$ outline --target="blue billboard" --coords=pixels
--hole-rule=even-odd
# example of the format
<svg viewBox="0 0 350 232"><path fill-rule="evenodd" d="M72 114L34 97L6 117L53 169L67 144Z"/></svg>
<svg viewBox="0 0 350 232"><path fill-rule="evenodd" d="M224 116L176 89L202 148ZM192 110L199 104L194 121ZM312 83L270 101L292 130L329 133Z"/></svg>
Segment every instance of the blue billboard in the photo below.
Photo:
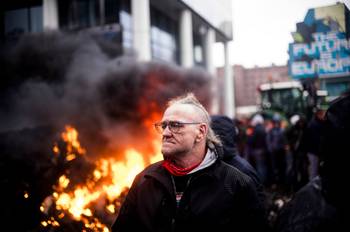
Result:
<svg viewBox="0 0 350 232"><path fill-rule="evenodd" d="M350 39L347 33L347 27L349 27L349 17L345 17L347 12L349 13L344 4L337 4L337 5L312 9L307 12L304 22L297 24L297 31L293 33L294 43L289 44L289 61L288 63L290 76L296 79L325 77L337 77L350 75Z"/></svg>

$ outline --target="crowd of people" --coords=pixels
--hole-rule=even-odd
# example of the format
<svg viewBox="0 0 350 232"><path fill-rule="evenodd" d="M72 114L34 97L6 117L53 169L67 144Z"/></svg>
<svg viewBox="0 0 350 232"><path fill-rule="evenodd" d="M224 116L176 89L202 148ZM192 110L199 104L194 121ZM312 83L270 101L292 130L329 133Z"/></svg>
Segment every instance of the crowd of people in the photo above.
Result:
<svg viewBox="0 0 350 232"><path fill-rule="evenodd" d="M256 114L249 120L236 120L235 123L239 131L237 135L237 141L240 155L250 163L256 169L261 180L264 186L273 190L278 190L286 194L295 192L319 174L319 147L321 135L320 131L326 110L324 107L317 107L314 116L311 120L307 121L303 115L294 115L288 120L283 118L280 114L276 113L270 118L266 119L260 114Z"/></svg>
<svg viewBox="0 0 350 232"><path fill-rule="evenodd" d="M277 223L278 217L282 209L288 201L290 201L299 190L310 182L318 178L320 174L320 166L322 162L321 155L321 148L322 130L326 117L327 108L323 105L315 108L315 112L312 118L308 120L302 115L293 115L289 120L276 113L271 117L264 118L261 114L254 115L250 120L242 121L235 120L235 123L239 129L238 139L239 154L252 165L257 172L263 186L266 198L266 206L269 222L272 227Z"/></svg>
<svg viewBox="0 0 350 232"><path fill-rule="evenodd" d="M161 150L164 160L149 166L136 177L111 231L225 231L229 228L235 231L280 231L284 232L329 231L347 231L349 227L349 189L343 186L348 156L350 152L346 135L350 127L350 95L347 94L332 102L328 110L318 108L314 117L308 123L302 116L296 115L291 118L287 127L281 115L276 114L268 121L258 114L245 124L222 115L210 115L192 93L170 100L161 120L155 127L162 136L162 145ZM290 196L289 201L281 205L272 222L268 210L268 192L273 193L277 192Z"/></svg>

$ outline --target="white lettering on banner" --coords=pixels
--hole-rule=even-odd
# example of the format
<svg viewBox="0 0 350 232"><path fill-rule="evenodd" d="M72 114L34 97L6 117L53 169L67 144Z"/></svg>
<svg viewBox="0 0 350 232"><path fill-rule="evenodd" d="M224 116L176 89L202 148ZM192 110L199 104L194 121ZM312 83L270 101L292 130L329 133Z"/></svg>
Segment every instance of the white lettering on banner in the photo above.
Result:
<svg viewBox="0 0 350 232"><path fill-rule="evenodd" d="M312 65L308 65L310 64L306 62L293 62L292 65L292 75L295 76L300 76L311 75L315 73L315 68L314 68L312 63Z"/></svg>
<svg viewBox="0 0 350 232"><path fill-rule="evenodd" d="M318 71L322 73L327 72L333 73L336 72L341 72L342 70L342 66L339 60L333 59L330 59L326 60L318 60L320 61L315 60L316 66L317 64Z"/></svg>
<svg viewBox="0 0 350 232"><path fill-rule="evenodd" d="M335 41L337 42L337 47L339 51L342 47L346 49L347 50L349 50L350 48L350 39L347 41L346 39L343 39Z"/></svg>
<svg viewBox="0 0 350 232"><path fill-rule="evenodd" d="M338 39L337 34L337 32L330 32L326 34L324 33L313 33L312 36L316 42L319 41L319 42L321 41L330 40L334 40Z"/></svg>
<svg viewBox="0 0 350 232"><path fill-rule="evenodd" d="M301 43L292 44L291 49L291 63L290 68L292 76L297 78L314 77L319 77L333 75L345 74L350 73L350 39L346 39L344 33L338 32L321 33L313 33L312 36L315 41L309 44Z"/></svg>
<svg viewBox="0 0 350 232"><path fill-rule="evenodd" d="M330 59L314 60L310 63L309 63L305 61L293 62L291 65L291 71L293 76L311 76L316 74L317 73L321 75L323 75L335 73L346 73L350 72L350 57L346 57L344 58L334 59Z"/></svg>
<svg viewBox="0 0 350 232"><path fill-rule="evenodd" d="M308 45L306 44L294 44L292 45L293 49L293 56L298 56L300 52L301 54L306 53L302 51L304 51L306 46Z"/></svg>
<svg viewBox="0 0 350 232"><path fill-rule="evenodd" d="M345 50L349 50L350 48L350 40L337 38L337 34L335 33L330 33L326 34L320 33L314 33L313 36L315 40L316 41L309 44L305 44L301 43L292 45L293 51L293 56L300 56L300 57L304 55L313 56L320 54L324 52L339 52L343 49Z"/></svg>
<svg viewBox="0 0 350 232"><path fill-rule="evenodd" d="M320 58L321 60L326 59L332 59L332 53L330 52L325 52L320 54Z"/></svg>
<svg viewBox="0 0 350 232"><path fill-rule="evenodd" d="M326 36L324 33L313 33L312 36L316 42L319 41L324 41Z"/></svg>

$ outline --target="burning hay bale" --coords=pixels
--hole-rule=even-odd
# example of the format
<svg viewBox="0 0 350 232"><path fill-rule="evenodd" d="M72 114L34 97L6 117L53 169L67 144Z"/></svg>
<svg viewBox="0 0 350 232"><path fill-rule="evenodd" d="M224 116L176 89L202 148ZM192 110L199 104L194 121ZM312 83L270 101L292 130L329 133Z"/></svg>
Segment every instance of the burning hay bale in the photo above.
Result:
<svg viewBox="0 0 350 232"><path fill-rule="evenodd" d="M53 156L57 159L64 160L67 166L63 173L52 187L52 194L46 197L43 201L40 207L44 219L41 222L41 226L51 228L59 227L60 229L65 228L67 224L74 227L78 232L88 228L94 231L108 231L108 227L112 222L120 206L129 185L128 178L119 178L129 175L135 175L135 167L143 164L141 155L135 160L135 154L128 155L135 161L126 160L128 162L116 162L113 158L107 159L103 159L93 162L88 160L86 156L86 150L80 144L78 137L78 132L72 126L66 126L65 130L61 135L66 146L62 147L55 144L53 148Z"/></svg>
<svg viewBox="0 0 350 232"><path fill-rule="evenodd" d="M24 36L16 46L3 50L0 59L3 69L3 73L0 85L0 136L2 140L0 146L0 165L2 169L1 182L5 188L3 200L6 209L2 218L16 231L107 231L117 214L128 187L135 175L147 165L162 158L159 151L159 137L153 130L153 123L161 118L161 113L168 99L189 91L195 92L199 99L206 105L210 105L210 76L203 70L188 70L162 63L138 63L132 57L120 56L120 48L108 42L86 35L67 35L58 33L36 34ZM23 223L16 223L17 219L22 217Z"/></svg>

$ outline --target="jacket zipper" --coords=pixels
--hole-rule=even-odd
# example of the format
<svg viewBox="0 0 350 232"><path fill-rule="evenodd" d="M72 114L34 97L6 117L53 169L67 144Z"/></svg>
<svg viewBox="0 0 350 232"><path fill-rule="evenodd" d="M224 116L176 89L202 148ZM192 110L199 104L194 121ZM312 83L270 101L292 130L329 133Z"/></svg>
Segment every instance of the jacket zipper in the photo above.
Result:
<svg viewBox="0 0 350 232"><path fill-rule="evenodd" d="M187 180L185 188L182 195L178 206L177 207L176 192L177 194L175 182L173 176L171 176L172 186L173 184L173 190L175 198L176 208L176 212L175 217L174 216L171 220L171 231L175 231L176 220L175 218L177 214L178 212L178 210L181 204L181 202L185 193L188 188L189 184L190 185L192 178L192 176Z"/></svg>

